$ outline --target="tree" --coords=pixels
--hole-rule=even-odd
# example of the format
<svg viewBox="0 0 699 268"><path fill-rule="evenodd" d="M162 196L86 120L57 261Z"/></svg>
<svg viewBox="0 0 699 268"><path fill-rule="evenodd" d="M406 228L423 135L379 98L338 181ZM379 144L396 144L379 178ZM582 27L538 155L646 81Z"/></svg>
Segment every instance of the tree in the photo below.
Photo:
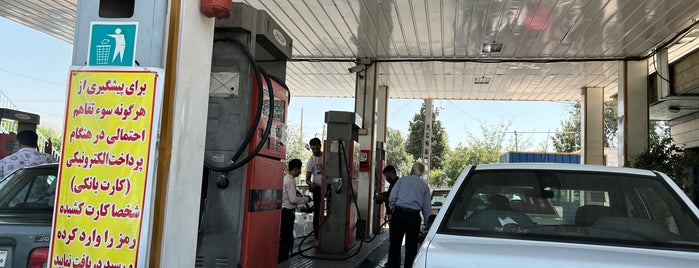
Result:
<svg viewBox="0 0 699 268"><path fill-rule="evenodd" d="M571 106L568 119L561 122L561 131L557 131L552 139L555 150L559 152L570 152L579 151L581 148L581 102L576 102ZM613 101L608 101L604 103L604 110L603 115L604 119L603 126L605 139L604 140L604 147L615 147L611 145L616 144L616 138L618 127L616 115L615 105Z"/></svg>
<svg viewBox="0 0 699 268"><path fill-rule="evenodd" d="M307 141L304 141L301 136L301 132L300 128L293 124L289 123L286 130L286 160L299 159L305 163L310 156L309 151L305 147Z"/></svg>
<svg viewBox="0 0 699 268"><path fill-rule="evenodd" d="M471 150L460 144L453 150L449 152L446 156L444 161L442 170L446 178L446 182L447 186L453 185L456 180L465 167L470 164L478 161L475 160Z"/></svg>
<svg viewBox="0 0 699 268"><path fill-rule="evenodd" d="M42 136L46 139L51 140L52 148L57 151L61 150L62 137L59 131L51 127L37 126L37 133ZM38 144L40 150L43 150L43 144Z"/></svg>
<svg viewBox="0 0 699 268"><path fill-rule="evenodd" d="M482 123L480 127L483 135L480 139L468 131L468 144L470 149L475 156L474 160L479 162L469 163L472 164L497 163L501 154L508 150L511 150L513 147L511 143L506 143L505 137L507 131L511 124L511 122L501 123L499 125L493 126Z"/></svg>
<svg viewBox="0 0 699 268"><path fill-rule="evenodd" d="M440 188L448 185L446 184L448 183L446 174L440 169L433 169L428 172L430 172L428 180L430 188Z"/></svg>
<svg viewBox="0 0 699 268"><path fill-rule="evenodd" d="M657 144L652 144L643 152L639 154L630 162L625 163L626 166L651 170L656 170L664 173L670 177L675 183L683 189L688 196L692 197L694 188L698 186L692 184L686 173L687 167L699 166L699 156L688 151L683 148L672 143L672 138L666 137L660 140Z"/></svg>
<svg viewBox="0 0 699 268"><path fill-rule="evenodd" d="M649 145L651 146L660 144L664 138L670 138L670 129L668 125L667 126L667 121L649 121Z"/></svg>
<svg viewBox="0 0 699 268"><path fill-rule="evenodd" d="M424 103L423 103L419 113L415 114L414 118L409 124L409 133L407 141L406 150L410 154L416 159L422 159L423 142L425 123L425 118L426 108ZM437 169L441 168L444 154L447 149L447 137L441 122L437 118L439 112L436 111L432 113L432 123L433 121L432 129L431 142L432 146L431 151L431 163L430 169Z"/></svg>
<svg viewBox="0 0 699 268"><path fill-rule="evenodd" d="M388 128L388 132L386 144L387 149L386 156L386 165L393 165L396 169L399 175L408 175L411 168L412 163L414 160L412 156L406 151L406 145L405 140L399 130L391 128Z"/></svg>
<svg viewBox="0 0 699 268"><path fill-rule="evenodd" d="M499 162L500 156L506 151L512 149L513 145L505 140L506 132L512 123L508 122L493 126L481 123L482 137L477 137L469 132L468 135L468 146L464 146L460 144L454 150L449 152L446 156L443 165L443 172L446 177L447 185L451 187L466 166L471 165L493 163Z"/></svg>

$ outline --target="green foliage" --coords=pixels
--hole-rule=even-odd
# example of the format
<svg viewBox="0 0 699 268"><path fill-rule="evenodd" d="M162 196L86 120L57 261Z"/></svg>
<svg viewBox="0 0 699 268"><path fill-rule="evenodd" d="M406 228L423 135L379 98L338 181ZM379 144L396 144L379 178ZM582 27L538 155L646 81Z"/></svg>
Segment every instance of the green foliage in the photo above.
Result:
<svg viewBox="0 0 699 268"><path fill-rule="evenodd" d="M664 138L670 137L670 129L668 125L667 126L667 121L650 121L649 124L649 144L653 145L660 144Z"/></svg>
<svg viewBox="0 0 699 268"><path fill-rule="evenodd" d="M456 148L448 153L445 158L442 171L446 177L447 183L446 181L447 186L453 185L456 180L466 166L473 163L477 163L478 161L472 151L460 144Z"/></svg>
<svg viewBox="0 0 699 268"><path fill-rule="evenodd" d="M618 121L616 113L616 108L615 102L611 101L607 101L604 103L603 120L603 131L605 136L604 143L604 147L616 147L617 139Z"/></svg>
<svg viewBox="0 0 699 268"><path fill-rule="evenodd" d="M573 152L581 150L581 102L574 102L569 111L569 118L561 122L561 130L556 132L552 139L553 141L554 149L558 152ZM603 125L605 139L604 140L604 147L615 147L618 125L616 116L615 103L612 101L608 101L604 103L604 120Z"/></svg>
<svg viewBox="0 0 699 268"><path fill-rule="evenodd" d="M672 138L666 137L661 139L659 143L652 144L643 152L635 156L632 161L625 163L625 166L659 171L666 174L691 197L693 189L686 173L687 167L695 166L699 166L699 156L691 152L687 152L682 148L672 143Z"/></svg>
<svg viewBox="0 0 699 268"><path fill-rule="evenodd" d="M493 126L485 124L480 125L483 137L477 137L468 131L468 144L475 157L479 162L475 164L494 163L499 162L499 156L506 151L512 149L512 146L506 143L506 133L512 122L500 123L499 125Z"/></svg>
<svg viewBox="0 0 699 268"><path fill-rule="evenodd" d="M468 146L464 146L460 144L452 151L446 154L442 169L447 181L447 186L451 186L456 180L466 166L471 165L493 163L497 163L501 154L508 150L512 149L512 145L504 139L511 123L508 122L493 126L485 124L480 125L483 135L482 137L477 137L469 132Z"/></svg>
<svg viewBox="0 0 699 268"><path fill-rule="evenodd" d="M388 128L388 132L386 144L387 149L386 156L386 165L392 165L396 168L398 175L405 175L409 174L410 169L414 160L412 156L406 151L406 145L405 140L399 130L391 128Z"/></svg>
<svg viewBox="0 0 699 268"><path fill-rule="evenodd" d="M423 103L419 113L415 114L414 118L409 124L409 133L406 148L407 152L412 155L414 159L421 159L422 157L423 138L424 134L426 108L424 103ZM437 169L441 168L444 154L448 150L447 145L447 137L441 122L437 119L438 111L434 111L432 114L432 142L431 167L429 168Z"/></svg>
<svg viewBox="0 0 699 268"><path fill-rule="evenodd" d="M53 128L49 127L41 126L37 126L36 131L39 136L38 146L39 151L48 153L53 154L55 151L56 155L61 155L61 143L63 140L61 137L61 133L57 130ZM51 140L51 149L54 151L50 153L50 150L44 151L45 150L44 146L47 144L49 140Z"/></svg>
<svg viewBox="0 0 699 268"><path fill-rule="evenodd" d="M53 149L57 151L61 150L62 137L61 133L57 130L53 128L39 125L38 127L37 125L37 131L39 135L44 137L47 140L51 139L51 144ZM40 140L40 144L38 144L40 150L43 150L44 143L42 145Z"/></svg>
<svg viewBox="0 0 699 268"><path fill-rule="evenodd" d="M299 159L305 164L306 160L310 157L310 153L305 147L307 141L304 141L301 135L301 130L298 126L288 123L286 131L286 160Z"/></svg>
<svg viewBox="0 0 699 268"><path fill-rule="evenodd" d="M431 169L429 173L429 180L428 185L429 183L430 188L441 188L445 186L447 186L447 177L445 173L440 169Z"/></svg>

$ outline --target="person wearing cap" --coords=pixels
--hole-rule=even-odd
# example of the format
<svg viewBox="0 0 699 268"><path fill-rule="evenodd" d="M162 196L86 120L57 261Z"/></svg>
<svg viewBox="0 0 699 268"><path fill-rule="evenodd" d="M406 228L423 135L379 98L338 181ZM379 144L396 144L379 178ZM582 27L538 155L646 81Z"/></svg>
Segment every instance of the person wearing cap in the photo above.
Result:
<svg viewBox="0 0 699 268"><path fill-rule="evenodd" d="M17 141L19 145L19 150L16 152L0 160L0 178L3 178L18 169L23 167L56 162L52 155L38 152L37 147L38 136L33 130L24 130L19 132L16 136Z"/></svg>

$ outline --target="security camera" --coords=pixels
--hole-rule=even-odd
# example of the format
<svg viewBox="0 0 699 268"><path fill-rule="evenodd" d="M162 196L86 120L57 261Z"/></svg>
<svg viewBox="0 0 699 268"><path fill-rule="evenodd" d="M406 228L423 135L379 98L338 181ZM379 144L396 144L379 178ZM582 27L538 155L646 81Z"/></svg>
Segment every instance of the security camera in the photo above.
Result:
<svg viewBox="0 0 699 268"><path fill-rule="evenodd" d="M366 68L366 65L362 64L358 64L352 67L348 68L349 73L356 73L362 71Z"/></svg>

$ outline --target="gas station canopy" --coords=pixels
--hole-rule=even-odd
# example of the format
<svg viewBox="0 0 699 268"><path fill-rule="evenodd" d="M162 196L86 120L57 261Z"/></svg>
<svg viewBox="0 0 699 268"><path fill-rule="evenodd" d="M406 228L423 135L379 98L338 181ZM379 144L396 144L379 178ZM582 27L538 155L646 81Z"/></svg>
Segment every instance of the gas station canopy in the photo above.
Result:
<svg viewBox="0 0 699 268"><path fill-rule="evenodd" d="M348 69L362 63L358 59L366 58L379 65L379 83L390 87L390 98L478 100L525 100L546 101L579 100L581 87L604 87L606 98L616 95L618 60L644 60L663 47L668 47L670 63L695 49L699 43L699 0L660 1L656 0L595 0L585 1L563 0L438 0L381 1L371 0L323 0L301 1L275 0L249 0L244 2L256 8L266 10L293 39L293 60L288 64L287 83L293 96L318 97L354 97L356 77ZM70 43L73 39L77 0L0 0L0 15ZM655 72L655 66L649 64L649 73ZM361 65L353 70L363 72Z"/></svg>

